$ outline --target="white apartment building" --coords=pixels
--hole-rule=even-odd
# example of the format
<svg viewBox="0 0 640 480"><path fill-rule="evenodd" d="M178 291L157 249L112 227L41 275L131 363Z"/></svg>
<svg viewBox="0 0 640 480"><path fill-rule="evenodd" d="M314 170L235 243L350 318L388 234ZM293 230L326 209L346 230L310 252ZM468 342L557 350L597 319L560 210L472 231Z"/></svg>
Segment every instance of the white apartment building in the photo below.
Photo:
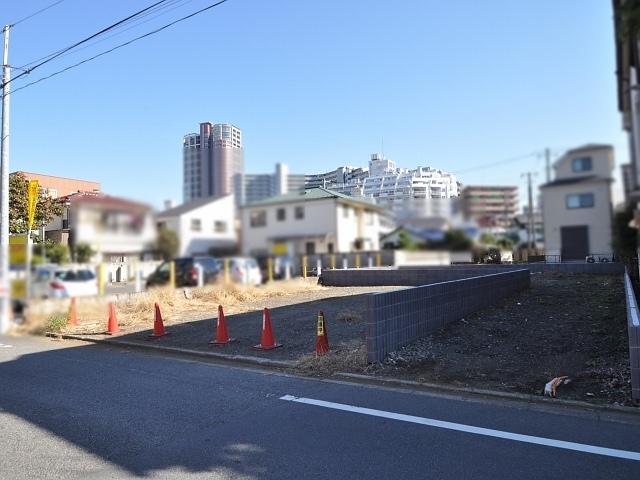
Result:
<svg viewBox="0 0 640 480"><path fill-rule="evenodd" d="M614 164L613 148L608 145L586 145L568 151L554 164L555 180L541 186L542 196L545 248L546 255L561 255L562 261L580 260L584 261L587 255L597 255L608 256L612 254L611 237L612 213L611 187Z"/></svg>
<svg viewBox="0 0 640 480"><path fill-rule="evenodd" d="M235 225L235 208L233 194L220 197L213 197L197 199L166 210L157 215L157 223L159 228L166 228L175 232L179 240L179 256L219 254L227 254L235 252L237 248L237 235Z"/></svg>
<svg viewBox="0 0 640 480"><path fill-rule="evenodd" d="M371 202L346 196L321 187L293 192L244 206L241 213L242 233L242 250L244 254L256 256L337 253L378 250L381 225L380 218L383 209Z"/></svg>
<svg viewBox="0 0 640 480"><path fill-rule="evenodd" d="M341 167L332 172L307 177L307 186L315 185L322 182L325 187L348 196L372 198L376 203L395 210L402 207L411 199L434 199L453 198L459 196L459 184L454 174L430 167L418 167L414 169L398 168L394 161L383 157L379 154L372 154L368 169L355 169L351 167ZM344 179L344 183L339 182Z"/></svg>

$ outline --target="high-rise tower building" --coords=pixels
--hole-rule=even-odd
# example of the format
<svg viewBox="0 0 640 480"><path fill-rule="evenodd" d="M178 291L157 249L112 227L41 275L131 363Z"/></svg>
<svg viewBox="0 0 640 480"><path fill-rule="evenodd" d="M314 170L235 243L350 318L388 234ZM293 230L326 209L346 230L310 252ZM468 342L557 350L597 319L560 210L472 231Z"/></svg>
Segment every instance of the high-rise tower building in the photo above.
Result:
<svg viewBox="0 0 640 480"><path fill-rule="evenodd" d="M183 139L183 196L185 202L198 198L232 194L234 190L233 176L244 173L244 159L242 139L242 133L240 129L230 124L213 124L209 122L200 123L200 132L185 135Z"/></svg>

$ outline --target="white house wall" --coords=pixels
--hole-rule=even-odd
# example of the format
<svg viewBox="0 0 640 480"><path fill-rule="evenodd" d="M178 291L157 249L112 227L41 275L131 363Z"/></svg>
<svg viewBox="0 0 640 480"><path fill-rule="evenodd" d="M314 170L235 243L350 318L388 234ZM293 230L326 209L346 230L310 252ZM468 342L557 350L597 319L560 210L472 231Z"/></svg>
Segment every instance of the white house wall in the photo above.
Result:
<svg viewBox="0 0 640 480"><path fill-rule="evenodd" d="M611 217L610 184L605 181L600 181L553 187L544 189L543 215L544 225L545 251L547 255L557 255L561 253L561 226L577 226L584 225L588 226L590 253L599 254L608 254L612 253L611 242ZM594 193L594 208L579 208L569 209L566 205L566 196L570 194L580 194L584 193Z"/></svg>

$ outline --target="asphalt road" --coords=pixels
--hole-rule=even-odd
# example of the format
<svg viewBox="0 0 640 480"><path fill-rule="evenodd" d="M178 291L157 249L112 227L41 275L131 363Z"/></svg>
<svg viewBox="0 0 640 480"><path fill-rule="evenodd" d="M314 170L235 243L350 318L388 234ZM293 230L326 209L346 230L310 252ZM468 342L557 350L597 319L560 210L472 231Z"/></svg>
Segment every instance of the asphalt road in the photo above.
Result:
<svg viewBox="0 0 640 480"><path fill-rule="evenodd" d="M432 479L640 479L640 416L605 415L581 410L452 397L307 379L266 372L98 346L27 337L0 337L0 479L78 478L195 478L300 479L305 478Z"/></svg>

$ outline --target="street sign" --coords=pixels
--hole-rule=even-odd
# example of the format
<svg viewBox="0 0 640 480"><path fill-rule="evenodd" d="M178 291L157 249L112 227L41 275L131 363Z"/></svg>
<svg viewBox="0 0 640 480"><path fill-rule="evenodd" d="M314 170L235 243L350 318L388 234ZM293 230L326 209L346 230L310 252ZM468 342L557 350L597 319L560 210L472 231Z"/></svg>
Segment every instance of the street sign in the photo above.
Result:
<svg viewBox="0 0 640 480"><path fill-rule="evenodd" d="M15 266L22 266L26 264L27 239L27 235L11 235L9 238L9 245L10 265Z"/></svg>
<svg viewBox="0 0 640 480"><path fill-rule="evenodd" d="M28 187L28 227L30 231L32 228L35 216L35 212L39 194L39 187L38 180L29 180Z"/></svg>

